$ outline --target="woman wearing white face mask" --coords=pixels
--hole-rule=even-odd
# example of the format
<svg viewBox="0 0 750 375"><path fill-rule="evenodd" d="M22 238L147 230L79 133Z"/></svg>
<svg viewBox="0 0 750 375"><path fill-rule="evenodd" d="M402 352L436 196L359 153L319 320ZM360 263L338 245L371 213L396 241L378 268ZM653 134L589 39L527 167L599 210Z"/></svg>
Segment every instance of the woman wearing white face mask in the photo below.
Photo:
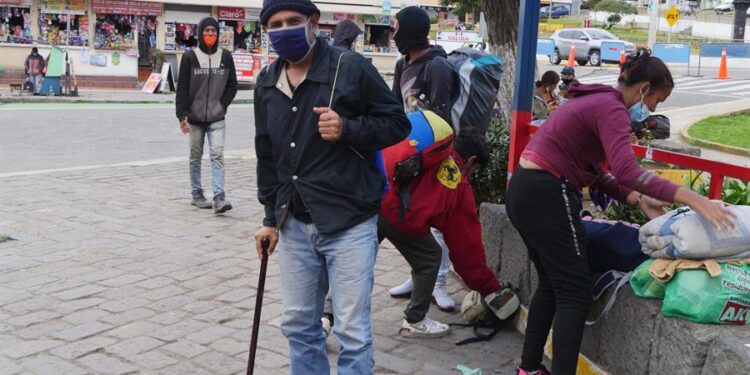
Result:
<svg viewBox="0 0 750 375"><path fill-rule="evenodd" d="M549 374L541 363L545 342L554 321L552 374L571 375L575 373L586 315L592 300L592 281L588 270L586 237L579 213L581 209L580 188L594 186L623 202L637 206L651 218L663 213L664 202L678 202L688 205L718 229L732 228L731 215L724 207L688 190L655 176L638 165L629 141L631 120L641 121L671 94L674 84L669 70L662 61L644 50L623 65L617 86L571 84L568 94L571 99L552 113L522 153L520 167L512 177L506 198L508 215L522 237L539 276L539 285L531 301L521 365L517 374ZM606 159L611 169L611 174L602 168Z"/></svg>

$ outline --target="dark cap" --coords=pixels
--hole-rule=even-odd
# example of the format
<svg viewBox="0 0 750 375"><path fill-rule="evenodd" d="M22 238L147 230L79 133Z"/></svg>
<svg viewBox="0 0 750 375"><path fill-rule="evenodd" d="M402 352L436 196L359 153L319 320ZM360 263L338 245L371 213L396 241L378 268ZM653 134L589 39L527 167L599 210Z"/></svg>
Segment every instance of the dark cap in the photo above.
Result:
<svg viewBox="0 0 750 375"><path fill-rule="evenodd" d="M561 74L570 74L575 75L575 71L573 67L569 67L567 66L561 70Z"/></svg>
<svg viewBox="0 0 750 375"><path fill-rule="evenodd" d="M269 19L272 15L280 11L285 10L297 11L308 16L315 14L320 15L320 12L316 5L310 0L263 0L263 7L260 13L260 19L261 25L266 26Z"/></svg>

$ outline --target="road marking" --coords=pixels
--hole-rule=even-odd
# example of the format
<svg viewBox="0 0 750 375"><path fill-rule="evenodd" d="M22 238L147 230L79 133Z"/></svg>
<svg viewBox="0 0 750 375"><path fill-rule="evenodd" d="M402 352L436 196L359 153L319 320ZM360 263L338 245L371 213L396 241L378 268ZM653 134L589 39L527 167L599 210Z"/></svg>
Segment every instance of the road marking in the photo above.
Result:
<svg viewBox="0 0 750 375"><path fill-rule="evenodd" d="M721 88L717 89L712 89L702 90L702 92L711 93L717 93L731 91L736 91L740 92L743 91L747 94L747 90L750 90L750 84L744 84L746 85L741 85L737 86Z"/></svg>
<svg viewBox="0 0 750 375"><path fill-rule="evenodd" d="M42 175L63 172L69 172L111 168L122 167L137 167L183 162L187 161L187 157L172 157L170 158L161 158L146 160L107 164L103 164L71 167L14 172L0 173L0 178L39 175ZM226 152L224 158L228 159L255 160L255 155L252 149L241 150ZM203 160L210 160L208 155L204 155Z"/></svg>

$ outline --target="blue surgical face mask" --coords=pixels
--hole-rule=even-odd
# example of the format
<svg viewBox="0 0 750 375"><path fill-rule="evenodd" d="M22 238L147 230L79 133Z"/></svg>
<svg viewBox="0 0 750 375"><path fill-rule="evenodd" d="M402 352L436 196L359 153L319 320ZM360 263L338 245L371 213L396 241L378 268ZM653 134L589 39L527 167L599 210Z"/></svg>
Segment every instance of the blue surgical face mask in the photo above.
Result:
<svg viewBox="0 0 750 375"><path fill-rule="evenodd" d="M629 115L632 121L639 122L645 121L650 115L650 111L647 106L644 102L644 99L649 90L648 88L645 92L641 92L641 97L640 101L629 108Z"/></svg>
<svg viewBox="0 0 750 375"><path fill-rule="evenodd" d="M305 58L315 45L316 39L310 36L309 27L309 20L305 24L288 27L269 30L268 34L273 47L281 58L293 63L299 62Z"/></svg>

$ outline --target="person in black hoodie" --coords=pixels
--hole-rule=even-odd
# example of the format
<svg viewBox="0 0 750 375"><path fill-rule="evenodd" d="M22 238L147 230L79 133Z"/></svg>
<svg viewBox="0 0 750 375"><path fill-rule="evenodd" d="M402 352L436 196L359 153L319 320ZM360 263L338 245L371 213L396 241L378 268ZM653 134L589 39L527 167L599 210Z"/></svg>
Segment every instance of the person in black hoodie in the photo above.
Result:
<svg viewBox="0 0 750 375"><path fill-rule="evenodd" d="M333 43L334 46L341 47L349 50L353 50L354 44L359 35L362 33L362 30L353 22L349 20L341 20L336 26L333 38L334 42Z"/></svg>
<svg viewBox="0 0 750 375"><path fill-rule="evenodd" d="M395 33L393 37L399 52L404 56L397 62L394 76L393 91L404 106L406 113L422 110L432 110L450 124L451 105L458 88L458 76L453 66L447 59L447 54L442 47L429 45L430 18L425 10L415 6L409 6L398 12L393 23ZM455 303L448 293L446 287L448 271L450 270L449 251L441 233L433 228L433 234L442 251L440 268L432 296L439 309L449 312L455 310ZM402 284L390 289L389 293L395 298L411 297L414 287L412 279L408 279ZM423 336L440 336L448 332L448 326L434 321L432 332ZM425 298L420 293L420 297L414 296L413 300Z"/></svg>
<svg viewBox="0 0 750 375"><path fill-rule="evenodd" d="M409 6L397 13L393 26L395 33L393 37L399 52L404 56L397 62L394 75L393 91L404 105L407 114L420 108L431 110L450 123L450 112L452 100L457 89L458 77L453 65L447 60L447 54L442 47L429 45L430 18L426 11L416 6Z"/></svg>
<svg viewBox="0 0 750 375"><path fill-rule="evenodd" d="M179 121L181 131L185 134L190 134L190 174L192 198L191 204L201 208L213 208L216 214L224 213L233 207L225 198L224 183L225 168L224 167L225 115L237 92L237 82L235 66L230 52L218 47L218 36L219 24L214 18L206 17L199 24L199 41L198 48L187 51L182 58L179 73L176 98L176 114ZM213 204L205 198L201 183L201 162L205 137L208 138L212 168Z"/></svg>

